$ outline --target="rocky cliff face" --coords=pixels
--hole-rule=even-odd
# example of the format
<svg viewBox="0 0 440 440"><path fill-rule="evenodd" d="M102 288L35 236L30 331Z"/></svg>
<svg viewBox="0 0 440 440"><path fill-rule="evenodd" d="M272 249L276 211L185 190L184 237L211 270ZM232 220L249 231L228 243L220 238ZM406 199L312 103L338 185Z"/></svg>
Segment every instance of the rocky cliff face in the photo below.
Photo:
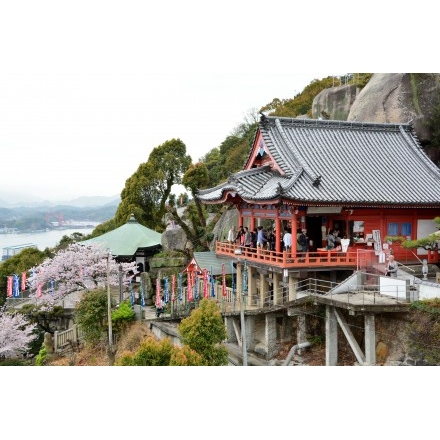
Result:
<svg viewBox="0 0 440 440"><path fill-rule="evenodd" d="M333 87L329 89L326 89L319 93L314 99L312 106L312 117L315 119L323 118L321 119L341 120L345 121L348 117L351 108L356 99L358 91L354 85Z"/></svg>
<svg viewBox="0 0 440 440"><path fill-rule="evenodd" d="M430 143L432 135L430 127L430 121L433 116L434 108L440 103L440 74L431 73L423 74L397 73L378 73L373 75L369 82L359 94L351 107L347 120L351 121L385 123L407 123L411 121L418 138L422 144Z"/></svg>
<svg viewBox="0 0 440 440"><path fill-rule="evenodd" d="M440 102L440 74L434 73L375 73L368 83L360 92L353 86L341 86L324 90L314 98L312 109L312 114L314 118L380 123L407 123L411 121L415 132L429 157L436 163L440 165L440 156L438 147L432 144L432 119Z"/></svg>

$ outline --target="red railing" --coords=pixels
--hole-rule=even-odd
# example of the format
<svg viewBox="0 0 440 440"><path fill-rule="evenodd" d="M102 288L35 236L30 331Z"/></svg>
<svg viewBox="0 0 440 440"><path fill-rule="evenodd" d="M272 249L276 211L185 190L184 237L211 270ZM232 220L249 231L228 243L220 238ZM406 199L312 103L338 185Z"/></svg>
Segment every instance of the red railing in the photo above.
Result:
<svg viewBox="0 0 440 440"><path fill-rule="evenodd" d="M360 252L364 260L368 252L368 260L372 258L370 254L374 257L374 251L367 251L349 250L346 252L334 251L326 251L299 253L299 252L294 253L286 251L281 252L264 249L260 247L256 248L243 247L225 242L216 242L216 255L222 255L234 258L242 258L247 260L264 264L270 266L274 266L282 268L299 268L322 267L347 267L357 269L359 265L360 257Z"/></svg>

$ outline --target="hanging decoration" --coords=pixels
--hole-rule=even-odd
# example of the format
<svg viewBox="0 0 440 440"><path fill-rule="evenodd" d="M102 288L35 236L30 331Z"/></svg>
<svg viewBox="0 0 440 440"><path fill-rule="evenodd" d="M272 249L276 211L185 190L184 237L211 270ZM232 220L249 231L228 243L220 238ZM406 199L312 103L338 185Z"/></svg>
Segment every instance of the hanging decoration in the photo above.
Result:
<svg viewBox="0 0 440 440"><path fill-rule="evenodd" d="M203 296L204 298L208 298L208 273L207 269L203 269Z"/></svg>
<svg viewBox="0 0 440 440"><path fill-rule="evenodd" d="M192 272L190 271L188 271L187 277L188 275L187 288L187 293L188 301L192 301L193 299L193 289Z"/></svg>
<svg viewBox="0 0 440 440"><path fill-rule="evenodd" d="M242 278L242 293L243 295L247 295L248 293L248 279L247 264L246 260L244 260L244 264Z"/></svg>
<svg viewBox="0 0 440 440"><path fill-rule="evenodd" d="M174 304L176 298L175 297L175 285L176 279L175 274L172 274L171 289L171 300Z"/></svg>
<svg viewBox="0 0 440 440"><path fill-rule="evenodd" d="M215 280L213 275L212 274L212 266L210 266L210 274L211 292L211 297L214 298L215 298Z"/></svg>
<svg viewBox="0 0 440 440"><path fill-rule="evenodd" d="M21 289L23 292L26 288L26 271L23 271L21 277Z"/></svg>
<svg viewBox="0 0 440 440"><path fill-rule="evenodd" d="M155 305L160 308L161 306L161 299L160 290L161 292L160 285L160 279L159 276L156 280L156 294Z"/></svg>
<svg viewBox="0 0 440 440"><path fill-rule="evenodd" d="M178 284L178 293L179 301L182 302L183 298L183 293L182 280L183 276L182 273L179 273Z"/></svg>
<svg viewBox="0 0 440 440"><path fill-rule="evenodd" d="M12 297L13 293L13 276L8 276L7 279L7 295L8 297Z"/></svg>
<svg viewBox="0 0 440 440"><path fill-rule="evenodd" d="M222 296L225 297L227 296L226 284L225 267L224 262L222 265Z"/></svg>
<svg viewBox="0 0 440 440"><path fill-rule="evenodd" d="M165 277L164 281L165 283L164 293L165 295L164 301L167 305L169 301L169 284L168 277Z"/></svg>

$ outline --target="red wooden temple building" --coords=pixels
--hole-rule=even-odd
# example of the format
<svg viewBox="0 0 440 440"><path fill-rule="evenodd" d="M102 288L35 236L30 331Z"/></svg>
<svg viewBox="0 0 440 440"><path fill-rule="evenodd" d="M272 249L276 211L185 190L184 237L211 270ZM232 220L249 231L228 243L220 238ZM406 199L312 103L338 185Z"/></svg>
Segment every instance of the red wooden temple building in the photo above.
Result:
<svg viewBox="0 0 440 440"><path fill-rule="evenodd" d="M384 124L274 117L262 115L248 156L241 171L234 174L225 182L215 187L198 191L197 196L204 204L231 204L239 210L239 226L247 226L251 231L258 227L275 230L276 240L275 249L241 247L236 243L217 241L215 251L218 256L228 257L237 261L237 278L245 258L251 281L256 271L262 274L271 273L275 285L283 279L286 285L319 273L337 282L354 271L365 267L381 269L389 252L393 252L396 260L403 264L419 263L424 257L431 263L438 263L438 250L405 249L398 243L388 243L383 239L388 236L402 236L409 240L425 237L437 230L434 218L440 216L440 170L424 152L410 124ZM326 249L327 233L338 228L340 238L344 239L344 246L331 251ZM308 251L303 254L297 251L296 236L297 228L307 228ZM285 227L292 232L292 248L286 251L282 245L282 237ZM260 282L265 283L264 275Z"/></svg>

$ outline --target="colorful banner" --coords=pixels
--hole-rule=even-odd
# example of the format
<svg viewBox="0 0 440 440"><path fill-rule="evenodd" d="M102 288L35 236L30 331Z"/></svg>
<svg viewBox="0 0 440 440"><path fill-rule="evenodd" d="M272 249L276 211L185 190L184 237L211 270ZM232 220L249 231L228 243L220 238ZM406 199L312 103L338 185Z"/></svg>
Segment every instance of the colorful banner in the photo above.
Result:
<svg viewBox="0 0 440 440"><path fill-rule="evenodd" d="M176 278L174 273L172 276L172 281L171 285L172 285L171 290L172 294L171 292L171 301L174 302L176 298L175 297L175 284Z"/></svg>
<svg viewBox="0 0 440 440"><path fill-rule="evenodd" d="M23 292L26 288L26 271L24 271L23 273L22 271L21 280L21 289Z"/></svg>
<svg viewBox="0 0 440 440"><path fill-rule="evenodd" d="M179 273L178 284L178 291L179 301L181 301L182 303L183 297L183 291L182 280L183 276L182 273Z"/></svg>
<svg viewBox="0 0 440 440"><path fill-rule="evenodd" d="M160 286L160 280L158 277L156 280L156 297L155 304L157 307L161 307L161 303Z"/></svg>
<svg viewBox="0 0 440 440"><path fill-rule="evenodd" d="M194 299L197 300L199 299L199 294L198 290L199 286L198 274L196 270L193 274L194 292Z"/></svg>
<svg viewBox="0 0 440 440"><path fill-rule="evenodd" d="M208 298L208 273L207 269L203 269L203 296L204 298Z"/></svg>
<svg viewBox="0 0 440 440"><path fill-rule="evenodd" d="M12 297L12 292L13 280L13 276L8 276L7 279L7 295L8 297Z"/></svg>
<svg viewBox="0 0 440 440"><path fill-rule="evenodd" d="M36 293L36 297L39 298L42 296L42 290L43 284L44 283L40 282L37 284Z"/></svg>
<svg viewBox="0 0 440 440"><path fill-rule="evenodd" d="M188 271L188 276L187 289L187 293L188 301L192 301L193 299L193 291L192 276L192 272L190 271Z"/></svg>
<svg viewBox="0 0 440 440"><path fill-rule="evenodd" d="M165 296L164 301L167 305L169 301L169 284L168 277L165 277Z"/></svg>
<svg viewBox="0 0 440 440"><path fill-rule="evenodd" d="M144 307L145 305L145 299L144 295L143 282L141 277L140 284L140 292L141 302L141 306Z"/></svg>
<svg viewBox="0 0 440 440"><path fill-rule="evenodd" d="M242 293L243 295L247 295L248 291L248 277L247 264L246 260L244 260L244 264L242 278Z"/></svg>
<svg viewBox="0 0 440 440"><path fill-rule="evenodd" d="M210 274L211 292L211 297L214 298L215 296L215 280L213 275L212 274L212 266L210 266Z"/></svg>
<svg viewBox="0 0 440 440"><path fill-rule="evenodd" d="M13 297L18 298L20 294L19 284L20 284L19 278L17 274L14 274L13 277Z"/></svg>
<svg viewBox="0 0 440 440"><path fill-rule="evenodd" d="M222 265L222 296L225 297L227 296L226 284L225 267L224 262Z"/></svg>
<svg viewBox="0 0 440 440"><path fill-rule="evenodd" d="M134 294L133 289L132 282L132 278L130 278L129 281L129 286L130 298L131 306L133 306L135 302Z"/></svg>
<svg viewBox="0 0 440 440"><path fill-rule="evenodd" d="M232 283L232 293L234 296L236 292L235 291L235 287L234 272L234 268L232 260L231 263L231 267Z"/></svg>

